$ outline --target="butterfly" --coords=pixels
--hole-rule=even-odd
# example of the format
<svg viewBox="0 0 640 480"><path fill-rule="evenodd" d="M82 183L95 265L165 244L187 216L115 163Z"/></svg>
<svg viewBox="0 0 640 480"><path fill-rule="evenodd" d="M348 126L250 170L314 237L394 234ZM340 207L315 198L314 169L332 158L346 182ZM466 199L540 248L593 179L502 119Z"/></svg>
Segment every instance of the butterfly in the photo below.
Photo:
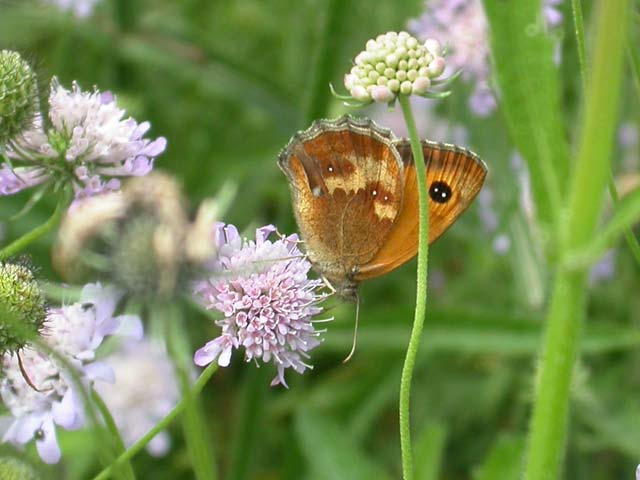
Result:
<svg viewBox="0 0 640 480"><path fill-rule="evenodd" d="M344 116L334 120L319 120L293 137L279 155L278 164L288 179L292 196L293 209L309 260L331 288L341 297L356 300L358 283L388 273L416 256L419 242L418 197L415 165L409 141L396 138L390 130L378 126L370 119ZM459 146L423 140L422 145L427 171L427 184L429 196L429 244L440 237L467 208L480 191L487 173L486 165L477 155Z"/></svg>

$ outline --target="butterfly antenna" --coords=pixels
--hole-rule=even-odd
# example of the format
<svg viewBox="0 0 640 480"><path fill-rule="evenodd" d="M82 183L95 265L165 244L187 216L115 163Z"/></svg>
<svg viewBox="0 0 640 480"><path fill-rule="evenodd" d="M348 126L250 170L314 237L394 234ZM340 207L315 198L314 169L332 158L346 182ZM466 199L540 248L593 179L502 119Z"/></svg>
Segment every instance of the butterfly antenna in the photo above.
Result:
<svg viewBox="0 0 640 480"><path fill-rule="evenodd" d="M355 295L356 303L356 314L354 331L353 338L352 347L350 352L346 358L342 361L343 365L350 361L354 354L356 349L358 328L359 316L360 301L358 293L356 291Z"/></svg>

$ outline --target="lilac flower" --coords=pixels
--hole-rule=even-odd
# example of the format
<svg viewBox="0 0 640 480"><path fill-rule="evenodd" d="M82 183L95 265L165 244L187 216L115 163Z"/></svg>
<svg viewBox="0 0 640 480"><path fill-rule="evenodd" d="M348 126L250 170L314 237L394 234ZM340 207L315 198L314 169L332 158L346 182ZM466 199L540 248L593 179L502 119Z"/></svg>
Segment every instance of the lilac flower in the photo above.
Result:
<svg viewBox="0 0 640 480"><path fill-rule="evenodd" d="M81 394L67 372L63 370L55 358L35 348L26 347L18 354L5 354L1 359L3 376L0 382L0 396L15 420L2 439L21 446L35 438L39 455L46 463L56 463L60 458L60 449L57 442L55 427L57 425L71 431L84 425L84 413ZM125 335L139 338L143 332L139 317L127 315L113 317L114 311L119 296L115 290L96 284L85 285L78 303L49 310L42 339L73 366L85 385L90 385L95 381L113 381L113 371L106 364L95 360L95 353L106 335ZM19 359L24 367L24 375L20 368ZM26 383L25 374L32 384Z"/></svg>
<svg viewBox="0 0 640 480"><path fill-rule="evenodd" d="M8 144L8 153L12 160L13 168L5 163L0 167L0 195L10 195L30 187L50 181L72 183L76 200L110 191L120 189L120 181L110 177L141 176L148 174L153 168L154 158L163 152L167 142L162 136L153 141L143 137L150 127L148 122L138 123L132 118L124 118L125 111L117 107L115 97L109 92L101 93L96 90L92 93L83 92L75 82L69 91L53 79L49 99L49 116L52 127L48 132L44 131L41 118L36 118L32 129L28 130L18 139Z"/></svg>
<svg viewBox="0 0 640 480"><path fill-rule="evenodd" d="M81 18L85 18L89 17L92 13L94 9L96 4L100 2L100 0L48 0L48 2L55 6L63 11L69 11L73 13L76 17Z"/></svg>
<svg viewBox="0 0 640 480"><path fill-rule="evenodd" d="M111 412L127 448L145 434L175 406L179 398L178 384L173 365L162 346L149 340L126 342L118 351L110 355L107 361L115 373L115 382L97 384L95 388ZM165 455L170 448L170 438L168 432L160 432L146 447L148 452L155 456Z"/></svg>
<svg viewBox="0 0 640 480"><path fill-rule="evenodd" d="M216 310L224 314L224 318L215 323L222 328L221 335L208 343L194 354L194 362L201 367L217 360L220 367L229 365L233 349L244 347L246 361L274 362L278 371L271 385L281 384L285 386L284 371L289 367L300 373L311 367L305 360L309 358L308 352L321 343L318 337L322 331L315 330L312 317L323 310L318 305L326 296L316 292L323 283L319 280L309 280L307 276L311 265L297 247L297 236L293 235L272 241L267 237L277 229L270 225L257 229L255 241L242 239L234 226L218 223L214 233L214 242L219 252L211 267L211 278L197 282L195 290L207 309Z"/></svg>
<svg viewBox="0 0 640 480"><path fill-rule="evenodd" d="M449 75L458 70L462 69L462 78L469 83L475 83L469 101L469 108L477 115L483 117L490 115L496 107L496 101L489 83L491 73L488 34L488 22L480 0L433 0L428 2L426 10L420 17L409 22L408 28L420 39L433 38L437 39L451 51L447 53L447 69L444 73ZM544 0L543 13L548 26L555 27L562 22L563 17L556 7L563 0Z"/></svg>

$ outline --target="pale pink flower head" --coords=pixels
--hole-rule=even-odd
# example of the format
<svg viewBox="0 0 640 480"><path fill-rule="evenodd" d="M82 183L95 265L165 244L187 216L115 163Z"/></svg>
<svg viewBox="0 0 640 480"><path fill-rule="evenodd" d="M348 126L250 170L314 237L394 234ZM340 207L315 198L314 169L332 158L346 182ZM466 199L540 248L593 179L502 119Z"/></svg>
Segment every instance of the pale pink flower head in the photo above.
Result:
<svg viewBox="0 0 640 480"><path fill-rule="evenodd" d="M195 294L207 309L221 312L225 317L215 323L222 328L220 336L210 341L195 353L194 362L201 367L216 360L221 367L229 365L233 350L243 347L245 360L265 363L273 362L278 372L271 385L287 385L284 376L285 369L290 368L301 374L308 368L313 368L307 362L311 350L320 344L319 336L323 331L316 330L312 318L323 310L319 305L326 295L318 293L323 281L308 279L311 265L297 247L298 236L293 235L272 240L268 237L277 230L271 225L256 229L255 240L243 239L234 226L218 223L214 232L214 243L218 250L216 258L210 266L210 277L195 284Z"/></svg>
<svg viewBox="0 0 640 480"><path fill-rule="evenodd" d="M137 123L132 117L125 117L125 111L118 107L115 96L108 92L83 92L75 82L71 90L65 89L55 78L51 84L51 91L48 99L50 127L46 132L41 118L36 118L33 127L6 146L13 165L3 163L0 167L0 195L11 195L24 189L48 182L60 184L71 184L77 200L106 192L120 190L120 177L147 175L152 170L155 158L166 149L166 141L162 136L152 141L144 137L151 125L147 122Z"/></svg>
<svg viewBox="0 0 640 480"><path fill-rule="evenodd" d="M40 457L47 463L57 463L61 455L56 436L56 425L69 430L79 429L84 423L84 410L81 393L67 371L63 369L56 358L37 348L26 347L20 350L19 354L5 354L0 359L2 374L0 381L0 398L14 419L2 440L20 446L34 439ZM79 302L59 308L51 309L46 319L43 340L73 367L84 385L91 385L96 381L113 381L113 371L104 362L96 361L95 352L107 335L119 335L140 338L142 334L142 326L138 317L126 315L115 316L114 312L119 295L114 289L96 284L84 286ZM25 370L20 369L20 360Z"/></svg>
<svg viewBox="0 0 640 480"><path fill-rule="evenodd" d="M140 341L130 340L124 343L104 361L114 370L115 382L96 384L96 390L109 409L119 430L126 447L130 447L170 412L180 399L180 391L174 366L163 344L147 339ZM171 440L168 432L162 430L147 445L146 449L152 456L162 456L170 450Z"/></svg>

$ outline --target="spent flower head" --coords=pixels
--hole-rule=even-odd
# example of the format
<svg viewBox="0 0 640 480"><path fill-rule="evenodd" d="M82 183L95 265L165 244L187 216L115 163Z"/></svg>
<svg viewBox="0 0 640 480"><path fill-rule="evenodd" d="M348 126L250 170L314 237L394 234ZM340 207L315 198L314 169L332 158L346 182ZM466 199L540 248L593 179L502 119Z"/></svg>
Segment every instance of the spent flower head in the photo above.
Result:
<svg viewBox="0 0 640 480"><path fill-rule="evenodd" d="M16 52L8 50L0 50L0 147L18 136L32 126L38 107L38 88L36 76L29 64Z"/></svg>
<svg viewBox="0 0 640 480"><path fill-rule="evenodd" d="M6 145L11 165L6 162L0 166L0 195L10 195L27 188L47 182L51 182L59 186L68 184L72 185L76 200L120 189L120 181L113 177L144 176L152 170L155 157L162 153L166 146L166 139L160 137L152 141L144 137L150 126L149 122L138 123L131 117L125 118L125 111L117 106L115 97L109 92L102 93L96 90L90 93L82 91L76 82L70 91L62 86L54 79L51 84L48 106L50 128L45 131L42 118L36 118L33 127Z"/></svg>
<svg viewBox="0 0 640 480"><path fill-rule="evenodd" d="M113 283L129 294L141 297L171 297L193 266L213 254L212 248L203 249L202 245L210 244L208 232L203 236L200 226L207 218L207 206L202 207L195 221L189 222L182 193L176 180L167 174L155 172L145 177L133 179L124 186L121 193L112 193L80 202L74 210L66 215L62 222L53 255L55 265L66 277L77 278L88 267L95 267ZM107 256L102 264L89 263L97 255ZM210 221L209 230L214 222Z"/></svg>
<svg viewBox="0 0 640 480"><path fill-rule="evenodd" d="M127 341L115 352L109 356L107 362L113 369L115 376L115 383L98 383L95 388L109 409L117 425L126 447L130 446L146 433L171 411L179 400L180 394L175 370L172 362L163 346L158 343L146 339L141 341ZM170 448L170 435L164 431L154 437L147 445L147 451L154 456L164 455Z"/></svg>
<svg viewBox="0 0 640 480"><path fill-rule="evenodd" d="M209 342L195 353L194 360L197 365L204 366L216 360L221 367L229 365L233 349L243 348L245 360L264 363L273 362L277 369L277 374L271 384L287 386L284 376L285 369L291 368L300 374L311 367L307 362L309 351L320 344L319 336L323 331L315 330L313 317L324 310L318 305L326 296L317 292L323 281L308 279L311 265L297 247L297 235L270 240L269 235L276 231L274 226L266 226L256 230L255 241L242 238L234 226L220 223L215 227L214 238L217 255L211 266L210 277L196 283L195 294L207 309L221 312L225 317L215 323L222 328L221 335Z"/></svg>
<svg viewBox="0 0 640 480"><path fill-rule="evenodd" d="M2 375L0 382L0 397L14 420L2 439L17 445L23 445L35 438L39 456L47 463L56 463L60 457L60 449L56 438L55 425L71 430L76 429L84 425L84 412L81 394L68 371L63 368L59 359L42 348L27 347L14 354L5 354L1 357ZM65 359L75 371L84 385L91 385L96 380L113 381L113 371L105 363L96 360L96 351L107 335L120 335L141 338L142 326L138 317L129 315L114 316L119 294L115 289L94 284L84 286L79 302L58 308L50 308L46 321L46 328L42 337L47 346Z"/></svg>
<svg viewBox="0 0 640 480"><path fill-rule="evenodd" d="M429 98L440 98L449 94L447 92L435 92L430 90L432 86L442 86L448 84L453 78L442 81L434 80L442 75L445 69L444 55L439 42L431 37L422 43L407 32L395 32L391 31L367 41L365 50L359 53L354 60L354 66L344 78L344 84L350 95L345 96L335 94L349 105L361 106L373 102L393 104L398 95L417 95Z"/></svg>
<svg viewBox="0 0 640 480"><path fill-rule="evenodd" d="M47 305L45 296L38 283L31 268L25 262L19 263L0 262L0 355L7 353L14 353L26 345L29 335L37 334L42 330L47 312Z"/></svg>

